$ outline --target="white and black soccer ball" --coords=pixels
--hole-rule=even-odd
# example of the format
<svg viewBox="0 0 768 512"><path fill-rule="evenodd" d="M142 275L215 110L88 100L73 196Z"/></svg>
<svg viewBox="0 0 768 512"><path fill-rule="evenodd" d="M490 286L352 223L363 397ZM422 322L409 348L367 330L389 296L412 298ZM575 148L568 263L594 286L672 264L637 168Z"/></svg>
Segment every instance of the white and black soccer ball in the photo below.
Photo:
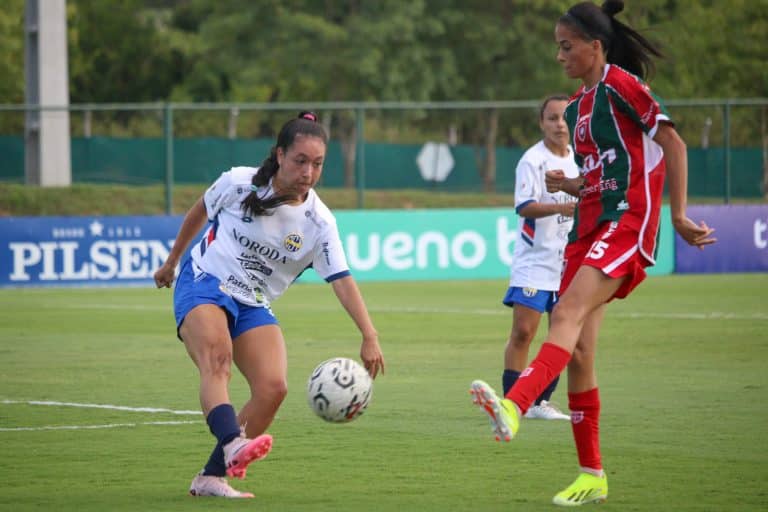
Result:
<svg viewBox="0 0 768 512"><path fill-rule="evenodd" d="M340 357L321 362L312 372L307 382L307 398L309 406L316 415L329 422L343 423L351 421L363 414L370 402L373 390L373 381L364 367L354 360Z"/></svg>

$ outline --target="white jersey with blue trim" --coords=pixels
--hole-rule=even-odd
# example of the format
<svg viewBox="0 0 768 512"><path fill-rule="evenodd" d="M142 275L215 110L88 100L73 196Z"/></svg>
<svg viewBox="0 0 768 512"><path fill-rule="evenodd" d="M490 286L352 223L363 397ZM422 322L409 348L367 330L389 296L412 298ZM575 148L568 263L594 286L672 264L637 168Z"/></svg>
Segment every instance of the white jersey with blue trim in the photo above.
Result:
<svg viewBox="0 0 768 512"><path fill-rule="evenodd" d="M251 193L251 179L258 169L250 167L235 167L220 176L206 191L203 198L210 223L201 240L190 250L195 274L205 272L221 280L220 289L241 303L257 306L263 306L280 297L299 275L310 266L324 279L329 282L350 274L334 216L312 188L301 205L284 204L270 211L271 215L246 216L240 203ZM258 188L257 193L264 198L273 195L271 185Z"/></svg>
<svg viewBox="0 0 768 512"><path fill-rule="evenodd" d="M538 290L555 291L559 289L563 265L563 255L569 232L573 224L573 217L558 214L537 218L518 218L518 235L514 249L511 270L510 287L534 288ZM522 208L533 202L545 204L574 202L575 198L563 192L551 193L547 192L545 182L545 171L558 169L563 170L567 178L579 177L579 171L575 162L572 148L568 145L568 155L563 157L554 154L546 146L542 140L525 151L516 168L515 197L515 207L518 214Z"/></svg>

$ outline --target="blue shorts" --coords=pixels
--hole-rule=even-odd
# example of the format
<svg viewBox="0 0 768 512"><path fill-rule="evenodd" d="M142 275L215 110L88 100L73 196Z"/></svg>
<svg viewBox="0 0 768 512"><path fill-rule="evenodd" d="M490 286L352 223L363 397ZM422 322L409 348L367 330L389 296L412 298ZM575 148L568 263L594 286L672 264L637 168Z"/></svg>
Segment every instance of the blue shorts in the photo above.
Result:
<svg viewBox="0 0 768 512"><path fill-rule="evenodd" d="M220 280L214 276L203 272L195 279L190 258L183 265L176 282L174 294L174 310L177 328L177 332L188 313L195 307L202 304L214 304L220 306L227 314L230 336L233 340L247 330L264 325L278 324L278 321L268 306L252 306L243 304L237 301L220 289Z"/></svg>
<svg viewBox="0 0 768 512"><path fill-rule="evenodd" d="M529 287L510 287L507 292L502 302L506 305L512 307L516 304L522 305L542 313L546 312L551 313L552 309L559 299L557 291L549 291L539 290Z"/></svg>

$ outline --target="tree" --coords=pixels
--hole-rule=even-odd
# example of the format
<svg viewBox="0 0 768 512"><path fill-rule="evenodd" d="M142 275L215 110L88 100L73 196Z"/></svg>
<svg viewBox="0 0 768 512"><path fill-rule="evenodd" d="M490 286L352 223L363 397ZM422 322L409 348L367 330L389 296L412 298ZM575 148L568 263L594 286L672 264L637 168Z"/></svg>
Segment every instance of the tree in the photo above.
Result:
<svg viewBox="0 0 768 512"><path fill-rule="evenodd" d="M218 3L209 18L200 25L200 33L209 44L209 52L218 59L216 66L230 77L229 99L240 101L287 101L294 102L416 100L429 99L440 90L449 89L455 76L451 55L441 48L423 44L425 40L433 40L445 32L440 20L427 11L425 1L402 2L397 0L365 2L355 0L319 2L311 0L274 1L262 2L259 11L254 10L253 3L243 0ZM356 133L353 112L330 112L330 127L338 134L344 153L346 186L353 186Z"/></svg>
<svg viewBox="0 0 768 512"><path fill-rule="evenodd" d="M126 0L118 2L79 0L69 0L68 25L70 70L70 94L72 103L97 102L134 102L163 100L167 98L176 77L176 57L163 39L151 11L141 9L143 3L138 0Z"/></svg>
<svg viewBox="0 0 768 512"><path fill-rule="evenodd" d="M571 89L555 59L556 47L553 37L555 23L568 4L557 0L543 0L534 3L522 1L494 0L454 0L444 7L442 16L450 34L461 34L462 38L452 38L446 41L455 57L464 86L456 99L481 100L506 100L540 98L550 93ZM497 108L478 113L478 122L465 124L462 130L477 148L478 164L485 191L495 190L496 174L495 156L497 140L500 135L506 140L519 142L526 129L536 118L524 119L518 116L503 117ZM436 6L446 2L435 1Z"/></svg>
<svg viewBox="0 0 768 512"><path fill-rule="evenodd" d="M24 99L24 0L9 0L4 2L3 9L0 9L0 76L4 77L0 82L0 103L22 103Z"/></svg>

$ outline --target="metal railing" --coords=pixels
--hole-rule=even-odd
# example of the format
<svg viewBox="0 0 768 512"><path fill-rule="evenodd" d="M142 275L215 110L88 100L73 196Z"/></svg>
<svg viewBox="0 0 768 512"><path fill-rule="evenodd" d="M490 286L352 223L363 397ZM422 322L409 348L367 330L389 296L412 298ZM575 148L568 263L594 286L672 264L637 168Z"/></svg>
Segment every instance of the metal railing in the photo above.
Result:
<svg viewBox="0 0 768 512"><path fill-rule="evenodd" d="M248 112L295 112L306 108L322 112L346 111L354 114L355 146L354 171L358 206L363 208L366 183L365 145L371 141L365 139L366 123L372 112L457 111L487 112L492 110L505 111L530 111L538 108L539 100L515 101L396 102L310 102L278 103L135 103L81 104L61 106L22 104L0 104L0 117L16 112L25 114L26 126L34 126L30 118L39 117L43 112L60 111L83 114L82 131L87 137L93 134L93 114L108 112L151 112L162 119L162 138L164 142L165 198L168 212L171 211L174 177L174 142L178 135L175 126L176 114L215 112L228 113L227 137L236 138L238 118ZM709 112L703 122L701 144L711 144L712 116L719 116L719 126L724 157L722 164L724 186L723 199L726 204L732 201L732 154L734 134L733 118L735 109L746 109L759 113L760 121L750 116L750 123L756 123L761 127L757 130L760 140L748 140L750 147L762 147L764 173L768 175L766 159L768 140L766 133L766 112L768 108L768 98L732 98L728 99L707 99L669 100L665 103L670 110L690 113L694 112L700 117L703 111ZM690 147L692 137L686 137Z"/></svg>

